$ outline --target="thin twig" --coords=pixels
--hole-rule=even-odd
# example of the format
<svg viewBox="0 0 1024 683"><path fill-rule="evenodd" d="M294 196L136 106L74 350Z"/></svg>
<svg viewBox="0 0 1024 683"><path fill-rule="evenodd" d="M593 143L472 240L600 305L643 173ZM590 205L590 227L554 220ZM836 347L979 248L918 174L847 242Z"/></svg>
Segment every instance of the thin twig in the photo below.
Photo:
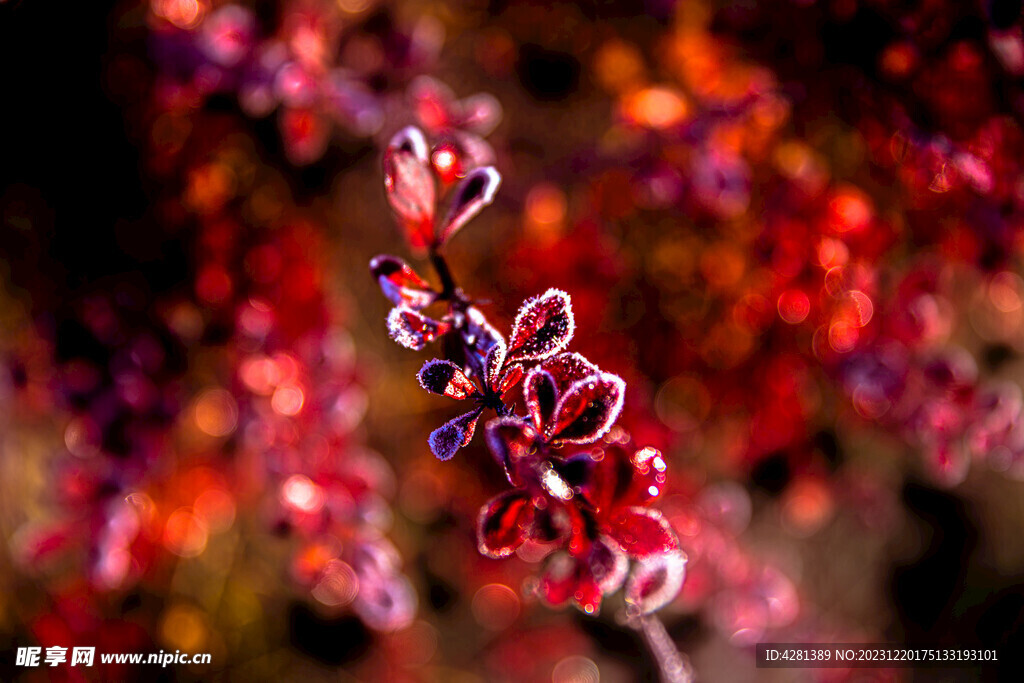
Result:
<svg viewBox="0 0 1024 683"><path fill-rule="evenodd" d="M457 298L458 289L447 263L445 259L435 248L430 251L430 260L438 275L441 281L442 287L440 298L446 300L452 300Z"/></svg>
<svg viewBox="0 0 1024 683"><path fill-rule="evenodd" d="M695 679L693 671L686 657L680 653L661 621L654 613L631 618L629 622L632 627L641 633L658 666L662 683L693 683Z"/></svg>

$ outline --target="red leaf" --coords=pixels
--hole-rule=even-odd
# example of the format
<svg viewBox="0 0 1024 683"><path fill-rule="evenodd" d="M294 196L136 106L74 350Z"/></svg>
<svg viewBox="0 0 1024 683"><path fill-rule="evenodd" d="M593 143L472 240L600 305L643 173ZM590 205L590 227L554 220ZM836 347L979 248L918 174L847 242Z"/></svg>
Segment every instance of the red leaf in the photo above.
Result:
<svg viewBox="0 0 1024 683"><path fill-rule="evenodd" d="M608 520L606 524L608 533L630 557L641 558L656 554L664 554L678 549L678 540L671 526L659 511L653 509L640 507L631 507L616 511Z"/></svg>
<svg viewBox="0 0 1024 683"><path fill-rule="evenodd" d="M565 553L561 552L553 555L547 563L538 585L539 594L544 601L553 606L559 606L565 604L573 595L576 586L578 574L576 559Z"/></svg>
<svg viewBox="0 0 1024 683"><path fill-rule="evenodd" d="M517 383L522 379L525 371L521 364L516 363L509 366L507 370L501 378L496 389L499 394L503 394L513 387Z"/></svg>
<svg viewBox="0 0 1024 683"><path fill-rule="evenodd" d="M660 493L660 488L664 483L664 461L657 457L661 467L649 461L645 464L639 464L618 444L602 445L604 456L599 460L593 460L588 452L567 460L565 467L577 460L582 460L583 470L580 476L570 476L583 497L597 514L606 516L613 508L644 504Z"/></svg>
<svg viewBox="0 0 1024 683"><path fill-rule="evenodd" d="M436 299L437 293L432 290L429 284L422 278L403 260L394 256L386 255L380 255L372 259L370 263L371 274L378 282L385 296L396 305L415 310L419 310L431 304Z"/></svg>
<svg viewBox="0 0 1024 683"><path fill-rule="evenodd" d="M462 371L459 367L449 361L434 359L425 363L422 367L417 376L421 386L429 392L461 400L478 392L477 388Z"/></svg>
<svg viewBox="0 0 1024 683"><path fill-rule="evenodd" d="M458 126L482 136L488 135L500 121L502 116L502 109L499 101L493 96L488 93L480 93L463 98L458 104Z"/></svg>
<svg viewBox="0 0 1024 683"><path fill-rule="evenodd" d="M681 551L674 551L665 554L648 556L637 563L626 585L625 598L627 604L638 608L641 613L646 614L659 609L673 600L678 593L685 579L687 556Z"/></svg>
<svg viewBox="0 0 1024 683"><path fill-rule="evenodd" d="M452 201L442 229L440 243L446 243L470 220L474 217L486 206L492 203L494 197L501 183L501 177L497 170L489 166L472 170L461 183L456 187Z"/></svg>
<svg viewBox="0 0 1024 683"><path fill-rule="evenodd" d="M413 310L399 306L392 309L388 317L387 323L389 335L394 341L407 348L415 350L422 350L426 344L448 331L450 325L446 322L433 320Z"/></svg>
<svg viewBox="0 0 1024 683"><path fill-rule="evenodd" d="M413 128L407 128L397 134L391 141L384 157L385 186L389 203L403 223L411 246L418 249L426 247L434 243L433 225L436 199L436 191L432 169L426 155L426 144L420 132Z"/></svg>
<svg viewBox="0 0 1024 683"><path fill-rule="evenodd" d="M571 352L558 354L543 361L540 366L550 374L554 380L559 393L566 391L572 384L586 377L601 372L598 368L579 353Z"/></svg>
<svg viewBox="0 0 1024 683"><path fill-rule="evenodd" d="M547 435L553 442L570 443L591 443L608 431L621 412L625 390L625 384L622 379L615 375L603 372L585 378L575 383L561 396L554 412L554 419L547 424L548 430Z"/></svg>
<svg viewBox="0 0 1024 683"><path fill-rule="evenodd" d="M458 450L470 442L474 434L476 424L483 409L477 409L453 419L432 432L427 440L432 452L437 458L443 461L451 459Z"/></svg>
<svg viewBox="0 0 1024 683"><path fill-rule="evenodd" d="M572 522L565 506L554 501L550 501L543 507L535 508L533 524L531 530L531 538L541 543L553 543L565 538L571 531Z"/></svg>
<svg viewBox="0 0 1024 683"><path fill-rule="evenodd" d="M588 561L582 561L564 553L557 553L549 560L541 577L538 587L539 594L544 601L554 606L559 606L571 599L584 612L589 615L595 615L599 613L602 600L602 586L592 573ZM608 576L606 571L611 566L598 562L603 574L602 578L618 578ZM603 558L615 564L610 555ZM620 577L617 584L621 585L622 581ZM618 572L617 567L613 572Z"/></svg>
<svg viewBox="0 0 1024 683"><path fill-rule="evenodd" d="M505 492L490 500L481 510L478 518L477 531L478 546L481 553L489 557L497 559L510 556L526 539L533 524L534 507L528 495L519 489Z"/></svg>
<svg viewBox="0 0 1024 683"><path fill-rule="evenodd" d="M573 336L575 324L569 295L558 289L550 289L542 295L527 300L520 309L514 324L507 357L507 361L538 360L549 357L565 348Z"/></svg>
<svg viewBox="0 0 1024 683"><path fill-rule="evenodd" d="M486 93L479 93L458 101L450 88L442 82L428 76L421 76L414 80L408 89L417 118L429 130L434 133L440 133L452 128L462 128L481 135L489 134L501 119L501 106L497 99Z"/></svg>
<svg viewBox="0 0 1024 683"><path fill-rule="evenodd" d="M454 95L448 86L429 76L419 76L410 85L408 91L417 118L424 127L429 131L436 134L445 130L453 125L453 118L451 112Z"/></svg>
<svg viewBox="0 0 1024 683"><path fill-rule="evenodd" d="M602 591L596 579L586 571L580 571L573 595L573 599L578 608L585 613L591 616L596 616L600 611L602 600Z"/></svg>

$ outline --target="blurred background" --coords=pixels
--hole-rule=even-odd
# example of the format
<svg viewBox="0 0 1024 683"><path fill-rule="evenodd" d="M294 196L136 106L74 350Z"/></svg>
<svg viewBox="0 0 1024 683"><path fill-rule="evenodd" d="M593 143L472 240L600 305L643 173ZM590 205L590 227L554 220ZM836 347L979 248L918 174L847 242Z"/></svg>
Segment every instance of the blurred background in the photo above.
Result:
<svg viewBox="0 0 1024 683"><path fill-rule="evenodd" d="M0 138L0 532L0 679L99 680L657 681L656 668L612 598L598 617L543 605L533 591L544 556L527 548L502 562L478 555L474 531L479 506L506 486L480 437L446 464L430 455L426 435L457 412L418 388L414 375L427 357L391 344L384 323L390 307L366 269L374 254L396 253L428 273L404 243L383 195L382 145L405 124L426 130L438 172L456 179L473 165L495 164L504 178L497 200L446 249L457 280L506 331L523 299L557 286L572 295L578 326L573 348L628 382L627 404L614 437L662 450L670 478L660 503L690 557L685 587L660 617L703 681L1015 680L1014 664L960 669L756 670L755 642L899 642L998 648L1004 661L1022 646L1024 292L1020 258L1024 231L1024 46L1020 3L1009 0L691 2L392 2L385 0L159 0L55 8L34 0L0 0L4 124ZM211 652L212 665L19 668L14 651L22 646L96 646L98 652Z"/></svg>

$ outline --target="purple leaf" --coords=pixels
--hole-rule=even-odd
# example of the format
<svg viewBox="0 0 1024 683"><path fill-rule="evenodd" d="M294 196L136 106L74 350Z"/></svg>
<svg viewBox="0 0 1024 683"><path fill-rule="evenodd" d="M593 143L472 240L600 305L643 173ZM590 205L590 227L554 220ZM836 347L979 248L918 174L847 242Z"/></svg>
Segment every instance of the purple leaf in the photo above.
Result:
<svg viewBox="0 0 1024 683"><path fill-rule="evenodd" d="M460 400L478 392L477 388L466 376L459 367L448 361L435 359L426 362L418 373L418 379L422 387L428 391L437 394Z"/></svg>
<svg viewBox="0 0 1024 683"><path fill-rule="evenodd" d="M515 417L502 417L490 420L485 427L485 436L488 446L496 460L505 468L506 474L511 484L515 486L523 485L518 472L520 461L528 456L539 436L530 425Z"/></svg>
<svg viewBox="0 0 1024 683"><path fill-rule="evenodd" d="M437 458L443 461L451 459L458 450L468 444L473 436L478 419L482 411L482 407L455 418L432 432L427 440L432 452Z"/></svg>
<svg viewBox="0 0 1024 683"><path fill-rule="evenodd" d="M585 378L575 383L561 396L554 412L554 418L547 423L547 436L554 443L591 443L608 431L621 412L625 390L625 382L614 374L602 372Z"/></svg>
<svg viewBox="0 0 1024 683"><path fill-rule="evenodd" d="M514 324L507 357L507 361L539 360L549 357L565 348L573 336L575 324L569 295L558 289L550 289L542 295L527 300L520 309Z"/></svg>
<svg viewBox="0 0 1024 683"><path fill-rule="evenodd" d="M510 490L492 498L481 510L478 518L477 531L478 547L481 554L496 559L507 557L523 544L530 532L535 509L529 495L519 490Z"/></svg>
<svg viewBox="0 0 1024 683"><path fill-rule="evenodd" d="M636 608L643 614L655 611L672 601L678 593L684 581L687 558L684 552L676 550L669 553L650 556L639 561L635 567L626 585L625 598L627 604Z"/></svg>
<svg viewBox="0 0 1024 683"><path fill-rule="evenodd" d="M413 310L399 306L392 309L388 317L387 322L389 336L400 345L413 350L422 350L426 344L446 332L450 325L446 322L433 320Z"/></svg>
<svg viewBox="0 0 1024 683"><path fill-rule="evenodd" d="M461 227L479 213L483 208L491 203L501 183L501 177L497 170L492 167L488 166L473 170L465 177L455 189L452 201L441 234L440 243L447 243Z"/></svg>
<svg viewBox="0 0 1024 683"><path fill-rule="evenodd" d="M380 255L373 258L370 263L371 274L378 282L385 296L391 300L396 305L415 310L419 310L431 304L436 299L437 295L430 287L429 283L422 278L403 260L397 257L389 255Z"/></svg>

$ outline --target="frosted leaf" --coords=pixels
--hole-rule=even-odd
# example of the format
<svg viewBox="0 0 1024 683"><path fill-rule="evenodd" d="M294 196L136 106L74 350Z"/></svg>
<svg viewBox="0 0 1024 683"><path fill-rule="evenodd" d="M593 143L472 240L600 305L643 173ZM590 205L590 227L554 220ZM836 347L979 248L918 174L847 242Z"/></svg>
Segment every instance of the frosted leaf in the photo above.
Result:
<svg viewBox="0 0 1024 683"><path fill-rule="evenodd" d="M619 377L610 373L600 373L585 378L573 384L559 400L554 412L554 418L547 426L547 437L554 442L569 443L592 443L608 431L621 412L625 390L625 382Z"/></svg>
<svg viewBox="0 0 1024 683"><path fill-rule="evenodd" d="M503 394L510 389L521 380L525 372L524 367L520 364L516 363L509 366L505 373L502 376L496 388L499 394Z"/></svg>
<svg viewBox="0 0 1024 683"><path fill-rule="evenodd" d="M622 550L632 557L641 558L656 554L664 554L678 549L678 538L668 522L658 510L642 507L630 507L615 512L607 522L610 536L618 543Z"/></svg>
<svg viewBox="0 0 1024 683"><path fill-rule="evenodd" d="M571 385L583 378L600 372L599 368L579 353L567 352L555 355L543 361L540 366L550 374L555 383L559 393L564 392Z"/></svg>
<svg viewBox="0 0 1024 683"><path fill-rule="evenodd" d="M507 357L507 361L541 360L561 351L567 346L573 335L575 326L569 295L561 290L550 289L542 295L527 300L520 309L514 324Z"/></svg>
<svg viewBox="0 0 1024 683"><path fill-rule="evenodd" d="M432 432L427 440L432 452L437 458L443 461L451 459L458 450L470 442L474 434L477 422L483 409L477 409L453 419Z"/></svg>
<svg viewBox="0 0 1024 683"><path fill-rule="evenodd" d="M532 525L534 509L529 495L519 490L505 491L486 503L481 510L478 518L477 531L478 547L481 554L496 559L510 556L526 540Z"/></svg>
<svg viewBox="0 0 1024 683"><path fill-rule="evenodd" d="M371 273L378 283L386 297L396 305L415 310L419 310L433 303L438 294L431 290L429 283L422 278L403 260L397 257L388 255L380 255L373 258L370 263Z"/></svg>
<svg viewBox="0 0 1024 683"><path fill-rule="evenodd" d="M436 199L436 191L432 169L425 155L425 144L420 133L414 129L406 129L395 136L384 157L385 186L389 203L403 222L410 244L416 248L422 248L434 243L433 227Z"/></svg>
<svg viewBox="0 0 1024 683"><path fill-rule="evenodd" d="M486 206L492 203L494 197L501 183L501 176L495 168L488 166L473 170L465 177L455 189L451 203L442 229L440 242L444 243L451 239L459 229L475 216Z"/></svg>
<svg viewBox="0 0 1024 683"><path fill-rule="evenodd" d="M523 384L524 397L526 405L534 424L539 431L543 431L545 426L551 419L558 398L558 394L554 379L543 367L537 367L530 371Z"/></svg>
<svg viewBox="0 0 1024 683"><path fill-rule="evenodd" d="M504 364L506 353L506 345L503 339L498 339L487 352L485 360L486 383L493 389L498 389L501 370Z"/></svg>
<svg viewBox="0 0 1024 683"><path fill-rule="evenodd" d="M392 309L388 317L387 324L389 336L400 345L413 350L422 350L426 344L448 331L448 323L431 319L413 310L399 306Z"/></svg>
<svg viewBox="0 0 1024 683"><path fill-rule="evenodd" d="M639 561L634 568L627 582L625 593L625 599L628 605L638 610L642 615L659 609L673 600L678 593L684 581L687 556L681 551L674 551L669 553L650 556Z"/></svg>
<svg viewBox="0 0 1024 683"><path fill-rule="evenodd" d="M426 362L421 369L417 376L421 386L429 392L460 400L478 392L477 388L466 376L459 367L448 361L435 359Z"/></svg>

